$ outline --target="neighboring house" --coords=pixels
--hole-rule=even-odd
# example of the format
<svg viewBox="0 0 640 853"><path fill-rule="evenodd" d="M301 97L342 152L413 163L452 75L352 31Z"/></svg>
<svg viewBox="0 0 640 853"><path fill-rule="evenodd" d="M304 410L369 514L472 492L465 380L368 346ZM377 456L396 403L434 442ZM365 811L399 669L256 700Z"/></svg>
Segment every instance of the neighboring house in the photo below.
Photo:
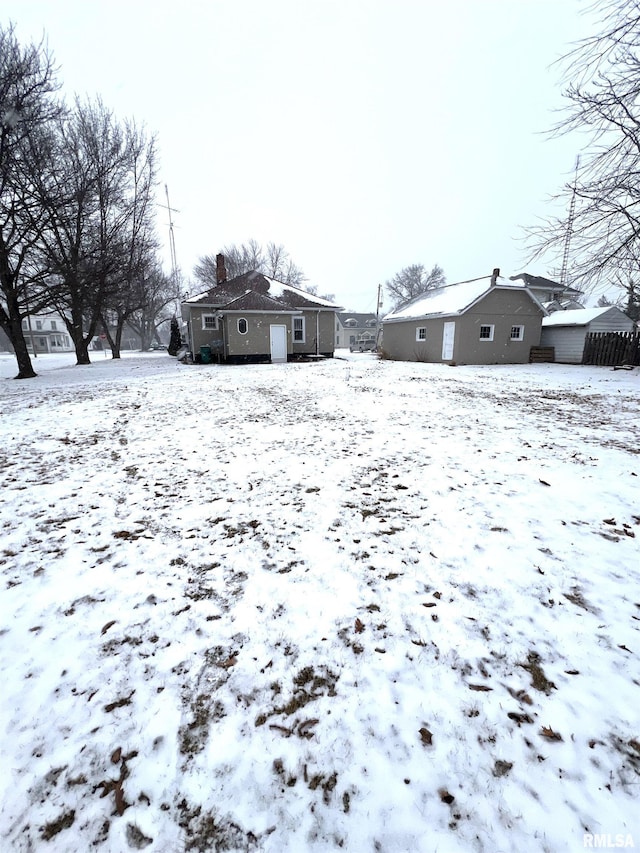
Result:
<svg viewBox="0 0 640 853"><path fill-rule="evenodd" d="M340 306L300 289L269 278L257 272L249 272L227 281L219 264L219 283L207 292L191 298L182 303L182 318L186 322L189 346L195 359L222 361L228 363L263 362L280 362L317 356L333 357L335 345L335 315Z"/></svg>
<svg viewBox="0 0 640 853"><path fill-rule="evenodd" d="M75 348L69 335L64 321L60 315L53 313L30 315L22 321L22 327L28 350L37 354L49 353L72 352Z"/></svg>
<svg viewBox="0 0 640 853"><path fill-rule="evenodd" d="M3 329L0 328L0 352L13 352L13 347L11 343L10 339Z"/></svg>
<svg viewBox="0 0 640 853"><path fill-rule="evenodd" d="M554 362L570 364L581 364L587 335L593 332L609 332L632 331L635 323L616 306L600 307L575 310L557 311L543 319L540 345L546 347L554 347Z"/></svg>
<svg viewBox="0 0 640 853"><path fill-rule="evenodd" d="M510 281L521 281L550 312L554 310L565 310L569 308L584 308L580 301L582 292L540 276L535 276L528 273L520 273L510 277Z"/></svg>
<svg viewBox="0 0 640 853"><path fill-rule="evenodd" d="M368 313L341 312L336 315L336 349L348 347L351 351L370 350L376 348L376 339L378 322L375 314Z"/></svg>
<svg viewBox="0 0 640 853"><path fill-rule="evenodd" d="M493 275L430 290L383 318L384 351L391 359L459 364L525 363L529 361L530 348L539 345L541 324L545 311L540 302L526 286L501 277L497 268Z"/></svg>

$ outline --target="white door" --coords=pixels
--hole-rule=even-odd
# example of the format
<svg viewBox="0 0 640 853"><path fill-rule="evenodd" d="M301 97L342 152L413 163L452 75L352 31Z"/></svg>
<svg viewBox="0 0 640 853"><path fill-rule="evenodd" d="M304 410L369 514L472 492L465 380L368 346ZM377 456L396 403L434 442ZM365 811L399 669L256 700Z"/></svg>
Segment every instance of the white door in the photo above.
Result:
<svg viewBox="0 0 640 853"><path fill-rule="evenodd" d="M272 363L287 361L287 328L283 325L270 325L270 350Z"/></svg>
<svg viewBox="0 0 640 853"><path fill-rule="evenodd" d="M455 330L455 322L445 322L443 328L442 360L451 360L453 357Z"/></svg>

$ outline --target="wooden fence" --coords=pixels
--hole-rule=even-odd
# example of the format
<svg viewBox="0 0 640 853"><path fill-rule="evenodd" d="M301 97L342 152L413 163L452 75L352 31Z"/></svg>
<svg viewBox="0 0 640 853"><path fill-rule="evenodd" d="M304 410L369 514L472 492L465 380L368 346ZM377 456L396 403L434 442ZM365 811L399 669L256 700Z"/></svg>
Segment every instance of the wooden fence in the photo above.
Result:
<svg viewBox="0 0 640 853"><path fill-rule="evenodd" d="M614 366L619 365L640 365L640 333L636 331L629 332L606 332L590 333L586 335L582 363L589 365Z"/></svg>

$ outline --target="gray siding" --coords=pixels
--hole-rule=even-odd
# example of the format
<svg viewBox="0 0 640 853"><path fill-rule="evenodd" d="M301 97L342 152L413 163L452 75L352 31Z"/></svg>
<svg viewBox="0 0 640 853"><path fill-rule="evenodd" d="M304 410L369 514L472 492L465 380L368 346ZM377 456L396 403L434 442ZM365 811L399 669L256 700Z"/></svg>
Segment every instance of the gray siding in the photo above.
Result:
<svg viewBox="0 0 640 853"><path fill-rule="evenodd" d="M292 354L291 314L257 314L239 312L237 313L228 313L224 316L227 350L227 357L270 356L270 325L284 325L287 329L287 353ZM239 318L244 318L247 322L248 329L246 334L240 334L237 327Z"/></svg>
<svg viewBox="0 0 640 853"><path fill-rule="evenodd" d="M539 345L542 311L525 292L495 290L488 293L472 308L463 314L443 317L384 322L383 350L392 358L398 360L436 362L443 363L442 352L444 322L456 322L453 355L449 363L472 364L528 363L530 347ZM494 325L493 341L480 339L480 328L484 325ZM514 341L510 339L511 330L514 325L524 326L524 340ZM416 328L426 328L426 341L416 341Z"/></svg>
<svg viewBox="0 0 640 853"><path fill-rule="evenodd" d="M334 328L336 323L334 311L323 311L303 310L303 315L305 322L305 339L304 343L293 341L292 346L292 353L296 355L316 353L316 338L318 338L317 352L321 354L334 355L335 337ZM289 328L293 328L293 319L290 319Z"/></svg>

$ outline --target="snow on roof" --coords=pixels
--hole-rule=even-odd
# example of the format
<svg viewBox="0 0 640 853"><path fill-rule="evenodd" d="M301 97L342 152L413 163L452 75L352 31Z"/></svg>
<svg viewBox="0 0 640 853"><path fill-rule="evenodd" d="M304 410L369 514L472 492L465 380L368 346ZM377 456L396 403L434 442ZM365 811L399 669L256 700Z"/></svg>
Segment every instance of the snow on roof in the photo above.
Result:
<svg viewBox="0 0 640 853"><path fill-rule="evenodd" d="M271 278L254 271L250 272L210 289L192 296L185 300L183 304L213 305L221 303L220 295L225 296L230 300L235 292L236 294L239 282L249 283L249 287L244 289L238 296L252 292L251 285L253 279L257 280L256 285L266 281L268 285L268 292L260 291L266 296L276 300L282 300L290 307L295 303L296 307L306 304L310 308L318 307L340 311L342 306L304 290Z"/></svg>
<svg viewBox="0 0 640 853"><path fill-rule="evenodd" d="M205 290L186 299L183 303L196 303L202 301L206 297L210 295L210 290Z"/></svg>
<svg viewBox="0 0 640 853"><path fill-rule="evenodd" d="M431 290L396 311L392 312L384 317L384 321L390 321L410 319L435 315L459 314L468 308L480 297L491 288L491 276L484 276L480 278L445 286ZM504 277L498 276L495 287L526 290L525 285L514 282Z"/></svg>
<svg viewBox="0 0 640 853"><path fill-rule="evenodd" d="M543 318L542 323L543 326L575 326L586 325L598 317L610 310L613 306L602 307L583 309L571 309L555 312L549 316Z"/></svg>
<svg viewBox="0 0 640 853"><path fill-rule="evenodd" d="M338 310L342 307L331 301L322 298L304 290L271 278L267 276L263 276L269 283L269 296L276 298L282 297L285 292L288 292L314 302L321 306Z"/></svg>

